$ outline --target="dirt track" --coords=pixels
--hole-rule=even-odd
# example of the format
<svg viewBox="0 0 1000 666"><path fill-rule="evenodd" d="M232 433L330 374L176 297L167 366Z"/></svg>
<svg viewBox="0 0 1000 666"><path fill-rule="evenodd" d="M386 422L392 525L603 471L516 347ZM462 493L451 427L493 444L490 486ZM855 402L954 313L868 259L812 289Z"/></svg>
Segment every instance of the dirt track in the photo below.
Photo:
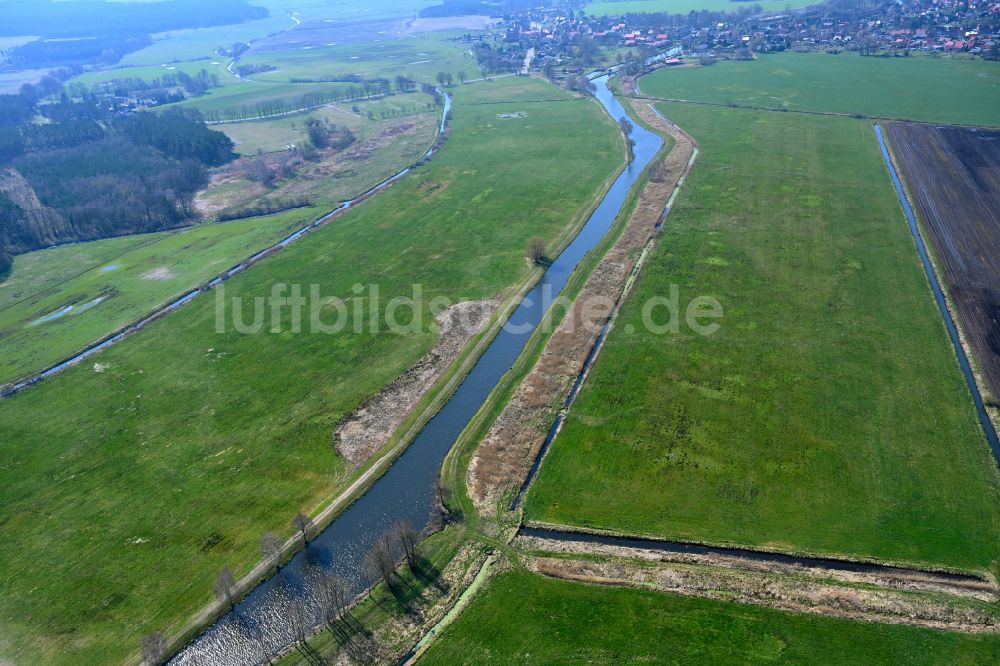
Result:
<svg viewBox="0 0 1000 666"><path fill-rule="evenodd" d="M964 335L973 349L975 358L995 401L1000 393L1000 131L898 123L890 123L885 126L901 171L922 222L929 233L945 287L958 316Z"/></svg>
<svg viewBox="0 0 1000 666"><path fill-rule="evenodd" d="M481 513L490 514L495 510L499 499L511 489L521 487L542 447L548 429L558 408L569 393L598 337L601 328L611 315L632 270L636 256L655 234L668 199L689 168L696 144L690 136L664 120L645 104L633 104L633 110L647 123L663 135L673 136L676 144L665 160L667 174L662 179L650 180L641 192L639 200L622 234L591 274L564 319L552 335L539 360L516 390L478 448L469 469L468 480L469 493Z"/></svg>

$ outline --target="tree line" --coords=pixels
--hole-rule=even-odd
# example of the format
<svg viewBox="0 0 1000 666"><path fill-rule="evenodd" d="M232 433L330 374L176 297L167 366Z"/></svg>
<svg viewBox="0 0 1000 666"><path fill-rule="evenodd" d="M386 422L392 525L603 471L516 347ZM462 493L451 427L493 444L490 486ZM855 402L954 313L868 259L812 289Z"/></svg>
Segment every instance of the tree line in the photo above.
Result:
<svg viewBox="0 0 1000 666"><path fill-rule="evenodd" d="M351 663L369 664L387 658L388 651L356 616L356 598L349 583L334 572L311 545L319 532L316 522L300 511L290 523L294 536L288 543L271 531L262 535L259 543L261 560L275 570L275 583L271 592L273 601L281 608L280 616L289 625L293 638L292 648L298 651L308 663L328 663L306 640L317 628L328 631ZM375 587L381 584L405 612L412 612L411 600L415 593L412 585L396 568L404 562L417 581L447 590L436 567L416 551L422 535L406 520L396 523L379 537L363 559L357 574L368 598L382 605L374 596ZM213 596L227 614L220 622L230 624L243 638L243 646L252 653L257 663L271 663L287 648L283 641L276 642L265 634L259 623L245 615L238 605L243 590L231 568L225 565L218 571L212 586ZM162 632L151 632L139 642L145 664L156 665L166 663L171 656L169 641ZM292 577L283 570L284 559L300 546L306 548L305 559L299 576Z"/></svg>

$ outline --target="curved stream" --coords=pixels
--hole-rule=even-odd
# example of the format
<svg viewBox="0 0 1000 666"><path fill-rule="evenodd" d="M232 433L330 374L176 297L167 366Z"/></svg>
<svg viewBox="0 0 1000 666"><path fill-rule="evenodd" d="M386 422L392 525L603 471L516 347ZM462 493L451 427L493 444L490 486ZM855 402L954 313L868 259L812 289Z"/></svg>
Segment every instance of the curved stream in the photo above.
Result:
<svg viewBox="0 0 1000 666"><path fill-rule="evenodd" d="M408 520L419 531L430 522L436 507L435 486L444 457L500 379L510 369L554 297L561 292L574 268L610 230L634 182L662 146L661 137L637 125L630 134L634 144L632 162L623 170L577 236L546 271L538 284L532 289L450 399L381 478L285 567L260 585L237 606L176 656L172 663L178 665L204 664L239 666L257 664L295 642L295 622L290 621L287 598L294 595L302 622L316 628L321 622L320 606L314 591L319 571L333 569L348 583L353 596L366 588L359 575L364 556L371 550L377 539L397 521ZM608 76L595 79L596 97L615 121L628 116L607 86Z"/></svg>

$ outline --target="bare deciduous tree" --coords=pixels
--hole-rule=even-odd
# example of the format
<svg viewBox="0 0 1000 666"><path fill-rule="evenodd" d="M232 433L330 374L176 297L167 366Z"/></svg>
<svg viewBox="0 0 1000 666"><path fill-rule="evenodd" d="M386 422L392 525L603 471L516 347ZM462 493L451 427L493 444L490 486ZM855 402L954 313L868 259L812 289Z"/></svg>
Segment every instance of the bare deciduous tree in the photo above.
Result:
<svg viewBox="0 0 1000 666"><path fill-rule="evenodd" d="M535 263L544 263L547 257L546 254L546 245L545 240L539 237L535 237L529 241L528 256Z"/></svg>
<svg viewBox="0 0 1000 666"><path fill-rule="evenodd" d="M260 550L263 559L275 566L279 564L281 560L283 552L283 544L279 537L272 532L267 532L260 538Z"/></svg>
<svg viewBox="0 0 1000 666"><path fill-rule="evenodd" d="M235 606L234 597L236 582L235 576L228 566L224 566L217 575L213 590L215 596L219 601L227 604L230 610Z"/></svg>
<svg viewBox="0 0 1000 666"><path fill-rule="evenodd" d="M315 529L315 523L306 515L302 512L298 512L292 522L293 529L295 529L301 536L304 544L307 545L309 542Z"/></svg>
<svg viewBox="0 0 1000 666"><path fill-rule="evenodd" d="M168 644L167 640L164 634L160 632L153 632L143 637L141 644L142 655L144 662L150 666L158 666L165 662L167 656Z"/></svg>
<svg viewBox="0 0 1000 666"><path fill-rule="evenodd" d="M327 624L332 624L340 618L341 614L346 608L350 600L346 584L341 578L331 571L323 571L320 576L317 593L322 608L324 619Z"/></svg>
<svg viewBox="0 0 1000 666"><path fill-rule="evenodd" d="M413 567L415 559L415 549L420 536L411 523L407 519L397 523L394 527L393 532L395 537L403 551L408 564Z"/></svg>

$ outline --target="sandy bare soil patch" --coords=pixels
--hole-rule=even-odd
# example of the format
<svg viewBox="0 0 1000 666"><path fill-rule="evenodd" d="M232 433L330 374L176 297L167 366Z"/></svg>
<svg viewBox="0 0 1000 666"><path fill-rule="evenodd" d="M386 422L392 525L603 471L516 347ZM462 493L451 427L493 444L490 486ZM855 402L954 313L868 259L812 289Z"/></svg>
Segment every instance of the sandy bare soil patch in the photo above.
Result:
<svg viewBox="0 0 1000 666"><path fill-rule="evenodd" d="M676 142L657 178L650 180L641 193L639 201L621 236L591 274L563 321L553 334L537 363L517 389L476 451L468 472L469 492L479 511L488 513L495 510L499 499L512 488L520 488L540 451L558 408L569 394L573 383L583 367L603 325L612 314L634 265L634 257L656 233L656 224L661 220L666 203L688 167L696 145L691 137L664 121L646 106L636 104L634 109L646 122L663 133L672 135Z"/></svg>
<svg viewBox="0 0 1000 666"><path fill-rule="evenodd" d="M177 276L167 267L158 267L140 275L143 280L154 281L164 281L172 279Z"/></svg>
<svg viewBox="0 0 1000 666"><path fill-rule="evenodd" d="M432 350L406 372L367 401L337 427L334 434L334 444L338 452L354 467L358 467L383 447L431 386L439 379L455 360L465 346L488 322L498 306L498 301L494 299L485 301L469 301L457 304L440 313L436 318L440 330L438 342Z"/></svg>
<svg viewBox="0 0 1000 666"><path fill-rule="evenodd" d="M972 633L1000 633L996 616L976 608L953 605L946 601L890 589L863 589L841 586L824 581L778 574L739 571L708 566L661 562L633 562L617 559L600 561L572 560L549 557L532 557L525 562L528 569L543 575L586 583L623 586L765 606L791 611L812 613L857 620L920 626L936 629Z"/></svg>

